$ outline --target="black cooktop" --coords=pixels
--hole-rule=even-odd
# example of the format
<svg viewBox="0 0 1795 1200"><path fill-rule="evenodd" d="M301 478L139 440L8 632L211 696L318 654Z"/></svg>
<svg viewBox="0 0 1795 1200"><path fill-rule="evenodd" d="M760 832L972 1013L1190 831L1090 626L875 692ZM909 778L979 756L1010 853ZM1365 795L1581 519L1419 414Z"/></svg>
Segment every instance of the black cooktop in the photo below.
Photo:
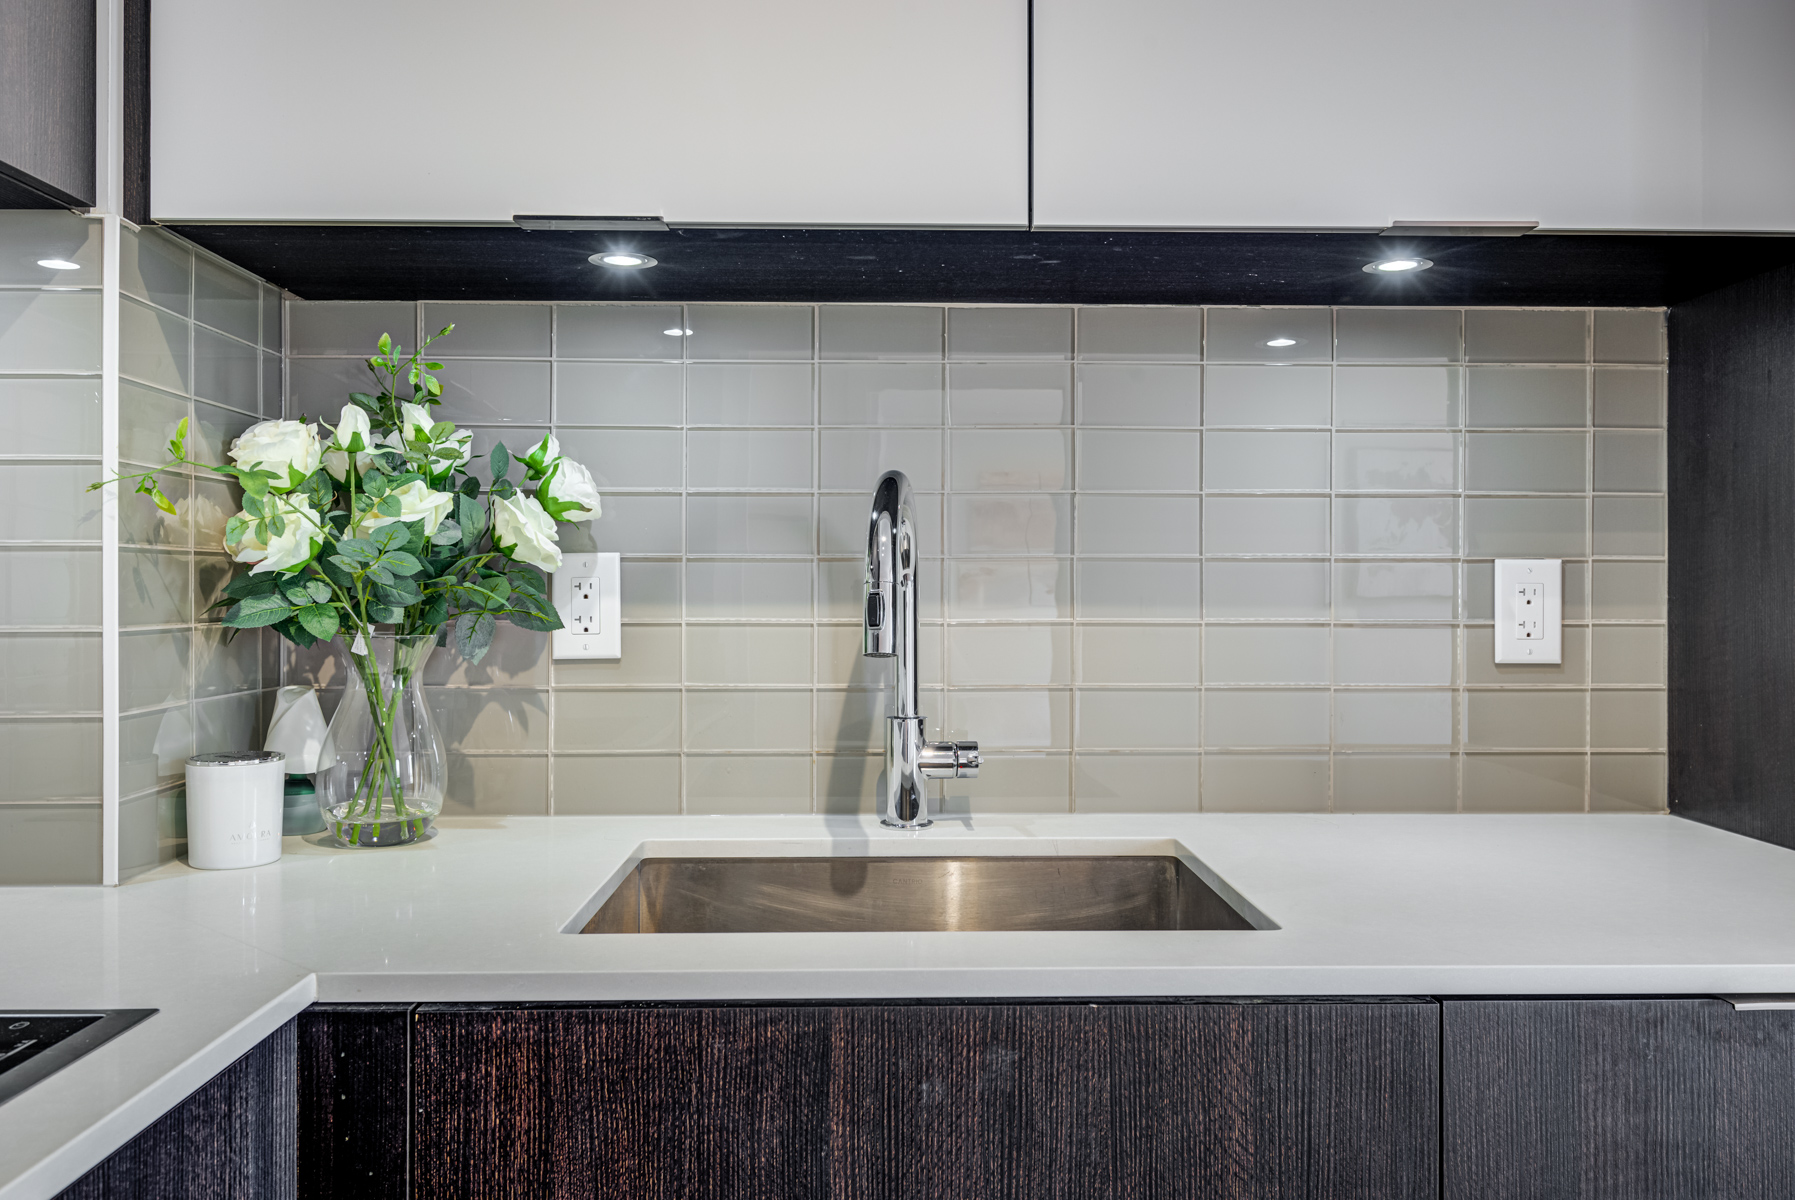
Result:
<svg viewBox="0 0 1795 1200"><path fill-rule="evenodd" d="M74 1010L27 1012L0 1012L0 1104L157 1012L153 1009L122 1009L118 1010Z"/></svg>

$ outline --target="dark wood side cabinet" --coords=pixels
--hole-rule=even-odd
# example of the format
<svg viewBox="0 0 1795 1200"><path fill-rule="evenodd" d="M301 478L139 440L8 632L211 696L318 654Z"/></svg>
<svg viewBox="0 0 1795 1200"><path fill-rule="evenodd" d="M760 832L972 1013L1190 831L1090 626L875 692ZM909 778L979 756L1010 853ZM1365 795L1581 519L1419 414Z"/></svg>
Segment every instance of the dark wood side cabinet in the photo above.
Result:
<svg viewBox="0 0 1795 1200"><path fill-rule="evenodd" d="M297 1200L297 1141L296 1023L289 1022L57 1196L59 1200Z"/></svg>
<svg viewBox="0 0 1795 1200"><path fill-rule="evenodd" d="M413 1193L419 1200L518 1196L847 1198L870 1197L1148 1197L1405 1200L1438 1194L1438 1007L1429 1001L1384 1002L921 1004L816 1006L509 1008L419 1006L413 1027Z"/></svg>
<svg viewBox="0 0 1795 1200"><path fill-rule="evenodd" d="M97 41L95 0L8 0L0 5L0 207L90 206L95 203L96 142L95 107Z"/></svg>
<svg viewBox="0 0 1795 1200"><path fill-rule="evenodd" d="M411 1005L313 1005L297 1018L299 1194L309 1200L406 1200L407 1172Z"/></svg>
<svg viewBox="0 0 1795 1200"><path fill-rule="evenodd" d="M1713 997L1712 998L1442 1001L1443 1200L1785 1200L1795 1193L1795 1011L1739 1011Z"/></svg>

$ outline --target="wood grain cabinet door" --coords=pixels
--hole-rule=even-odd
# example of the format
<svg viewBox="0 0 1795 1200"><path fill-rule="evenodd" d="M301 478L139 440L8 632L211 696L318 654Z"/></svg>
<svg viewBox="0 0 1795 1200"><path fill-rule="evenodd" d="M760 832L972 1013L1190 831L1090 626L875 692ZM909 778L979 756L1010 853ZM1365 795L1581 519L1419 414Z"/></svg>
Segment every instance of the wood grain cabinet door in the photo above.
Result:
<svg viewBox="0 0 1795 1200"><path fill-rule="evenodd" d="M1438 1009L1432 1003L1303 1003L891 1005L518 1009L421 1006L414 1023L414 1196L437 1197L822 1198L1185 1197L1203 1200L1418 1200L1438 1193Z"/></svg>
<svg viewBox="0 0 1795 1200"><path fill-rule="evenodd" d="M1444 1200L1768 1200L1795 1197L1795 1011L1739 1011L1715 998L1443 1001Z"/></svg>

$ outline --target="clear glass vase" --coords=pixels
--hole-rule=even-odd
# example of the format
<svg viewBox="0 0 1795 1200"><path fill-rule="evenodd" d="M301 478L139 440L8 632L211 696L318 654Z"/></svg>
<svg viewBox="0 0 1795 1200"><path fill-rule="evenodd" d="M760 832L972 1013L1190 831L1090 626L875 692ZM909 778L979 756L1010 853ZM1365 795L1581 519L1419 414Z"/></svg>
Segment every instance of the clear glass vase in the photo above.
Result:
<svg viewBox="0 0 1795 1200"><path fill-rule="evenodd" d="M410 843L430 836L434 819L442 809L446 776L445 749L421 689L424 667L435 647L435 635L380 635L354 639L344 654L354 669L324 739L317 778L318 802L329 831L342 846L383 846Z"/></svg>

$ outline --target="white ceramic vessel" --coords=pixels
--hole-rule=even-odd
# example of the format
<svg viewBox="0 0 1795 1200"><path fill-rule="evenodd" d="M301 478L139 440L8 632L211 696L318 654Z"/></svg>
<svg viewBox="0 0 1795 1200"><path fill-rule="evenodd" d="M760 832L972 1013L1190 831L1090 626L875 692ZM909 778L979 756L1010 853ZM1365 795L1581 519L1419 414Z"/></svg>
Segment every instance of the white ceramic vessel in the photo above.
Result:
<svg viewBox="0 0 1795 1200"><path fill-rule="evenodd" d="M186 767L187 797L188 862L194 868L210 870L243 868L276 862L281 856L285 756L275 750L201 754L188 759Z"/></svg>

